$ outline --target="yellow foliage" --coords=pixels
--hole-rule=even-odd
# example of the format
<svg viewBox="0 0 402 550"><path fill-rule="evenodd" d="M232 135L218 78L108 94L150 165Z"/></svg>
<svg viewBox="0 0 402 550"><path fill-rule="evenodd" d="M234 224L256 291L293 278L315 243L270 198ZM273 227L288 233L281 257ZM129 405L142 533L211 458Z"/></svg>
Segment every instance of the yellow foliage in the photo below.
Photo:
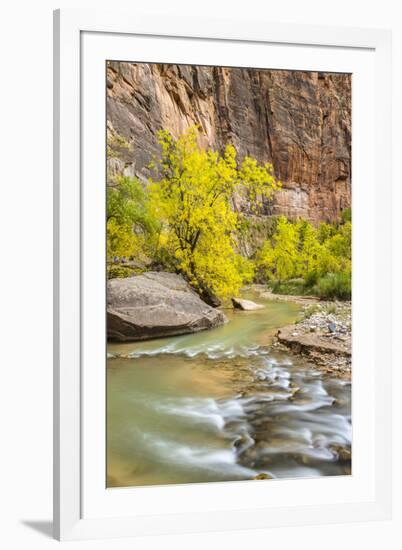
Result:
<svg viewBox="0 0 402 550"><path fill-rule="evenodd" d="M266 240L256 257L256 265L265 275L268 280L283 281L297 277L305 277L310 274L315 273L320 276L330 273L338 273L351 274L351 222L347 222L338 228L329 224L321 224L317 229L310 223L305 220L301 220L296 223L291 222L282 216L278 219L277 226L272 239Z"/></svg>
<svg viewBox="0 0 402 550"><path fill-rule="evenodd" d="M115 185L107 189L107 252L108 258L115 256L133 256L140 259L154 254L157 243L159 224L150 214L148 194L141 183L134 178L120 176L116 178Z"/></svg>
<svg viewBox="0 0 402 550"><path fill-rule="evenodd" d="M257 256L257 265L263 269L268 279L274 279L281 281L289 279L297 275L298 259L298 236L297 227L286 219L283 215L278 220L277 226L272 242L268 240L264 243L262 249Z"/></svg>
<svg viewBox="0 0 402 550"><path fill-rule="evenodd" d="M253 159L247 157L238 165L235 147L229 144L221 155L218 151L200 149L197 140L198 130L194 126L176 140L167 131L160 131L159 136L162 153L160 160L153 163L158 175L151 185L150 192L150 202L153 215L162 222L161 238L176 260L179 268L193 284L205 286L222 297L236 294L241 286L249 277L250 267L244 270L244 262L235 251L234 235L238 227L241 215L233 209L232 201L234 192L241 194L257 208L263 199L269 199L280 184L275 179L272 172L272 164L260 165Z"/></svg>
<svg viewBox="0 0 402 550"><path fill-rule="evenodd" d="M144 244L144 238L133 233L131 225L119 225L113 217L107 223L107 257L112 258L115 256L122 257L139 256L143 250Z"/></svg>
<svg viewBox="0 0 402 550"><path fill-rule="evenodd" d="M194 287L202 291L207 289L224 298L236 295L242 285L253 280L255 266L266 279L280 282L299 277L312 281L330 274L348 277L351 272L351 216L348 212L340 226L323 223L316 227L304 220L293 222L282 216L277 219L274 234L264 242L253 262L242 257L238 252L239 236L248 222L234 205L234 196L252 212L257 213L281 185L275 178L271 163L259 164L254 158L246 157L240 161L233 145L228 144L221 153L210 149L203 149L199 146L198 129L194 127L176 139L166 130L159 133L161 156L151 164L156 176L146 185L136 179L120 176L108 190L107 219L107 254L109 258L116 256L134 257L140 259L146 256L155 260L167 268L182 272ZM114 145L124 148L124 141L118 139Z"/></svg>

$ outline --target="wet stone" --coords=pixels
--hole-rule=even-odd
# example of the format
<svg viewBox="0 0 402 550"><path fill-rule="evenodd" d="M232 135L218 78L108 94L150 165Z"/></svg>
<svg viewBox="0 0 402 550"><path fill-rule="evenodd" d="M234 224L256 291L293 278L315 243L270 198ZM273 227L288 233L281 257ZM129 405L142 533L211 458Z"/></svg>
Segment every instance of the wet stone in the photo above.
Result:
<svg viewBox="0 0 402 550"><path fill-rule="evenodd" d="M269 474L264 472L259 474L254 477L253 476L253 480L262 480L273 479L273 476Z"/></svg>

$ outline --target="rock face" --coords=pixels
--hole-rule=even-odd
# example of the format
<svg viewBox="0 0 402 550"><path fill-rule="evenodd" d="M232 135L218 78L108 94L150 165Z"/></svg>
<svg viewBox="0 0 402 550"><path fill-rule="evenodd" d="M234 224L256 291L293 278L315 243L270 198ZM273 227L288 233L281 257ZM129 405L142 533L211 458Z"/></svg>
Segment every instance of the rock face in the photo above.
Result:
<svg viewBox="0 0 402 550"><path fill-rule="evenodd" d="M121 279L113 279L108 282L107 297L107 335L110 340L121 341L131 341L190 333L216 327L225 323L227 319L222 312L205 304L184 280L181 276L170 273L158 272L149 272L137 276Z"/></svg>
<svg viewBox="0 0 402 550"><path fill-rule="evenodd" d="M271 203L264 205L262 214L284 214L290 217L302 216L313 221L333 221L339 219L340 213L351 204L351 76L346 74L192 66L113 62L109 62L107 68L107 107L109 136L116 139L118 154L109 156L109 170L111 174L119 172L145 179L149 174L147 167L154 154L158 155L157 131L164 128L176 136L197 123L204 133L201 144L221 150L228 141L234 145L240 157L251 155L261 162L272 162L275 174L282 182L282 189ZM247 211L247 204L236 204L238 208ZM119 147L119 137L124 139L125 146Z"/></svg>
<svg viewBox="0 0 402 550"><path fill-rule="evenodd" d="M246 311L251 311L260 309L264 308L264 306L260 304L258 304L252 301L243 299L236 298L232 298L232 303L234 308Z"/></svg>

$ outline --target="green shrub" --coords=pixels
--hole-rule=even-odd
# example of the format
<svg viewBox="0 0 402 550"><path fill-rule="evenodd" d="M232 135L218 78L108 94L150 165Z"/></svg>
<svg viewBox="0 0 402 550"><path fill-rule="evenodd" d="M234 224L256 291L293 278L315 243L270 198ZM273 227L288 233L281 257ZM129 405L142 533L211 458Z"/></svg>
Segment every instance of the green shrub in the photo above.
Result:
<svg viewBox="0 0 402 550"><path fill-rule="evenodd" d="M308 289L314 287L317 283L319 279L319 275L317 271L311 271L307 273L306 274L304 278L304 286Z"/></svg>
<svg viewBox="0 0 402 550"><path fill-rule="evenodd" d="M343 273L339 274L331 273L319 279L315 287L315 293L321 298L331 300L335 299L344 300L351 300L351 275Z"/></svg>
<svg viewBox="0 0 402 550"><path fill-rule="evenodd" d="M272 292L275 294L289 295L293 295L297 296L305 294L305 290L304 283L303 279L292 279L290 280L281 282L277 281L272 285Z"/></svg>
<svg viewBox="0 0 402 550"><path fill-rule="evenodd" d="M352 212L350 207L344 210L341 215L342 219L342 223L352 222Z"/></svg>

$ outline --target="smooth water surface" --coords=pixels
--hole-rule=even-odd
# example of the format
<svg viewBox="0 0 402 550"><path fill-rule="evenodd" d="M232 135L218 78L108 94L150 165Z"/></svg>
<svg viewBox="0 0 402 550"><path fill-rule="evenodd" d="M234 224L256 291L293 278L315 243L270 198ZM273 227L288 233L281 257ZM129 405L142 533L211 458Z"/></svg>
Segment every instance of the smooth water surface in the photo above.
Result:
<svg viewBox="0 0 402 550"><path fill-rule="evenodd" d="M297 305L287 302L268 302L252 296L257 301L265 305L264 309L248 312L227 310L229 323L216 329L195 334L133 343L108 345L107 392L107 453L108 487L253 479L260 472L276 478L287 478L350 474L351 419L350 414L350 383L330 378L293 356L271 350L270 343L276 328L295 321L300 310Z"/></svg>

